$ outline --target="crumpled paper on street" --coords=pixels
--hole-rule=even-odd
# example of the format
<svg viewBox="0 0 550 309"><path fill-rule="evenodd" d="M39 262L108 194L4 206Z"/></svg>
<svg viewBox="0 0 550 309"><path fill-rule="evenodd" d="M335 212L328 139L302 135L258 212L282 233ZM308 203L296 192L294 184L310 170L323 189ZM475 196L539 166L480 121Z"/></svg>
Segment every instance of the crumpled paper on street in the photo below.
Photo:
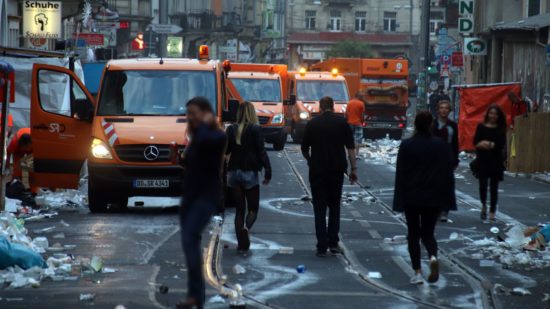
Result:
<svg viewBox="0 0 550 309"><path fill-rule="evenodd" d="M88 203L88 194L87 190L88 182L87 178L82 178L79 185L79 189L60 189L53 191L45 189L41 189L38 193L35 199L37 206L48 209L75 208L83 207L87 207Z"/></svg>
<svg viewBox="0 0 550 309"><path fill-rule="evenodd" d="M395 165L397 159L397 155L401 141L399 140L394 140L387 138L382 139L372 140L367 140L366 144L369 147L364 147L360 149L360 156L365 159L374 163L387 164Z"/></svg>

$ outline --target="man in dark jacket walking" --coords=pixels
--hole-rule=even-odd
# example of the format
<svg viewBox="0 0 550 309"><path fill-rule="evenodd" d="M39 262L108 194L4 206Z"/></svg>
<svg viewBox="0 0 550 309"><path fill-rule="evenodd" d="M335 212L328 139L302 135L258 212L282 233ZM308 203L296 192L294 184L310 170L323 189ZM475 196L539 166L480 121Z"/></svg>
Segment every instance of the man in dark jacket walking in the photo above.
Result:
<svg viewBox="0 0 550 309"><path fill-rule="evenodd" d="M420 239L425 246L429 254L431 272L428 278L428 282L432 283L437 281L439 277L439 266L437 258L437 244L434 234L435 227L440 211L456 209L455 201L452 163L449 148L444 142L431 136L431 130L433 119L429 112L422 112L416 115L415 124L415 133L413 137L403 141L398 152L393 207L394 211L405 213L408 229L408 249L415 274L411 279L411 284L420 284L424 282L421 271L421 256Z"/></svg>
<svg viewBox="0 0 550 309"><path fill-rule="evenodd" d="M434 137L438 137L439 138L449 145L451 153L452 162L454 170L458 167L459 161L458 132L458 127L456 123L448 118L451 110L451 105L450 101L446 100L442 100L438 102L437 109L437 117L433 124L432 132ZM448 221L448 211L443 210L440 215L440 219L443 223Z"/></svg>
<svg viewBox="0 0 550 309"><path fill-rule="evenodd" d="M334 101L329 97L323 97L320 102L321 115L309 121L305 129L301 147L302 153L309 165L309 177L312 193L317 241L317 256L326 257L328 248L333 255L341 252L338 244L339 240L340 206L344 176L347 170L346 148L351 166L349 177L352 183L357 182L356 167L356 160L354 140L352 131L345 118L333 113ZM327 207L329 211L329 220L327 229L326 217Z"/></svg>

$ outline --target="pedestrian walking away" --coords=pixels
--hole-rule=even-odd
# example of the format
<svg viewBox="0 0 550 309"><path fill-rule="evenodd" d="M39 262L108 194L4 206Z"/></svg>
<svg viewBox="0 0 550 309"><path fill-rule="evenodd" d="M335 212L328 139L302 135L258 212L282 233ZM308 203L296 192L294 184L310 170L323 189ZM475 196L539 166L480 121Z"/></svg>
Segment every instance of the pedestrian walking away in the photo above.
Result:
<svg viewBox="0 0 550 309"><path fill-rule="evenodd" d="M476 164L477 168L476 175L479 181L479 191L482 207L480 216L482 221L487 219L487 187L490 186L490 196L489 221L495 221L498 199L498 188L499 182L503 180L503 176L505 168L506 150L506 118L501 108L496 105L493 105L488 108L483 121L477 127L473 142L476 149Z"/></svg>
<svg viewBox="0 0 550 309"><path fill-rule="evenodd" d="M360 146L363 141L364 136L363 131L363 125L365 110L365 103L363 99L363 95L358 91L355 96L347 105L346 112L346 116L348 123L352 129L354 137L355 143L355 148L356 156L359 156Z"/></svg>
<svg viewBox="0 0 550 309"><path fill-rule="evenodd" d="M309 167L309 178L312 194L312 201L314 209L315 226L317 241L317 255L321 257L326 256L329 249L332 254L337 254L341 252L339 246L340 206L344 177L348 167L346 156L347 151L351 167L349 178L352 183L357 182L355 148L352 130L344 118L334 114L334 100L330 97L323 97L320 101L320 107L322 114L308 122L305 129L301 149ZM327 207L329 213L328 228L326 220Z"/></svg>
<svg viewBox="0 0 550 309"><path fill-rule="evenodd" d="M415 119L415 134L410 138L402 141L398 153L396 171L393 210L399 212L404 212L408 230L408 247L413 269L415 273L409 282L413 284L420 284L424 282L421 269L421 254L420 239L426 248L430 261L430 273L428 277L428 282L433 283L439 279L439 263L437 257L438 246L434 234L435 228L440 212L457 209L454 191L454 185L453 164L448 145L440 139L432 137L431 131L433 119L428 111L418 113Z"/></svg>
<svg viewBox="0 0 550 309"><path fill-rule="evenodd" d="M182 158L182 164L184 168L183 193L180 211L180 220L182 244L186 259L188 274L188 294L187 299L177 304L177 308L202 308L205 300L205 285L202 267L202 257L200 244L202 231L206 227L221 201L222 179L222 167L226 144L226 135L219 127L210 102L205 97L195 97L186 104L186 113L189 125L188 130L190 142Z"/></svg>
<svg viewBox="0 0 550 309"><path fill-rule="evenodd" d="M451 102L447 100L442 100L438 103L437 112L437 117L433 124L433 130L432 130L434 137L437 137L441 139L449 145L452 158L453 168L455 171L459 164L458 130L458 127L456 123L448 118L451 111ZM448 211L442 210L440 217L440 221L444 222L448 222Z"/></svg>
<svg viewBox="0 0 550 309"><path fill-rule="evenodd" d="M227 154L229 157L227 179L227 183L230 189L236 207L235 222L235 230L238 242L238 251L248 251L250 247L250 243L249 232L257 218L259 209L260 196L259 179L259 172L264 168L264 176L263 185L267 185L271 179L271 167L269 159L264 146L264 139L253 104L249 102L243 102L239 107L237 113L237 123L228 127L227 132L228 141Z"/></svg>

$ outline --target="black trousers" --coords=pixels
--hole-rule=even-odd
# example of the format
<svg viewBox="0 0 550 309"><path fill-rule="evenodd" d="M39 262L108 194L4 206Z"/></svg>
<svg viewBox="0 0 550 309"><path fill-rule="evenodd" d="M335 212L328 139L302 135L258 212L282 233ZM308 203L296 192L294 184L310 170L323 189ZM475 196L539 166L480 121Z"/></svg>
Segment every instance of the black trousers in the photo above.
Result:
<svg viewBox="0 0 550 309"><path fill-rule="evenodd" d="M433 256L437 257L437 252L438 248L434 233L435 228L440 212L439 208L434 208L418 206L410 206L405 208L405 214L408 230L408 247L413 269L417 270L421 269L421 254L420 239L427 250L429 257Z"/></svg>
<svg viewBox="0 0 550 309"><path fill-rule="evenodd" d="M340 224L340 206L344 176L344 172L314 173L310 172L310 182L312 194L312 201L314 209L315 225L317 241L317 251L325 251L330 247L337 247L339 240L338 236ZM328 210L328 227L326 220L327 208Z"/></svg>
<svg viewBox="0 0 550 309"><path fill-rule="evenodd" d="M498 191L499 181L498 177L479 176L479 190L481 203L485 206L487 202L487 192L488 184L490 187L490 198L491 196L490 205L490 212L495 214L498 200Z"/></svg>

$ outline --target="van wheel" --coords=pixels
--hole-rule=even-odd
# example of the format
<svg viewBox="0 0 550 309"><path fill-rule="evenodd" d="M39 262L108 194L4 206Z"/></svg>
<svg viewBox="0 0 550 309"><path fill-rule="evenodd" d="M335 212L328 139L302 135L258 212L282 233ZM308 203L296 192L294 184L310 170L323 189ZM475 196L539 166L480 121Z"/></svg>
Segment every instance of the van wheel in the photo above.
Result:
<svg viewBox="0 0 550 309"><path fill-rule="evenodd" d="M88 200L90 212L95 213L101 213L106 212L107 208L108 201L104 194L102 194L94 183L90 177L88 184Z"/></svg>
<svg viewBox="0 0 550 309"><path fill-rule="evenodd" d="M283 132L282 132L280 136L277 138L276 139L273 144L273 149L277 151L283 150L285 146L287 138L287 133Z"/></svg>

